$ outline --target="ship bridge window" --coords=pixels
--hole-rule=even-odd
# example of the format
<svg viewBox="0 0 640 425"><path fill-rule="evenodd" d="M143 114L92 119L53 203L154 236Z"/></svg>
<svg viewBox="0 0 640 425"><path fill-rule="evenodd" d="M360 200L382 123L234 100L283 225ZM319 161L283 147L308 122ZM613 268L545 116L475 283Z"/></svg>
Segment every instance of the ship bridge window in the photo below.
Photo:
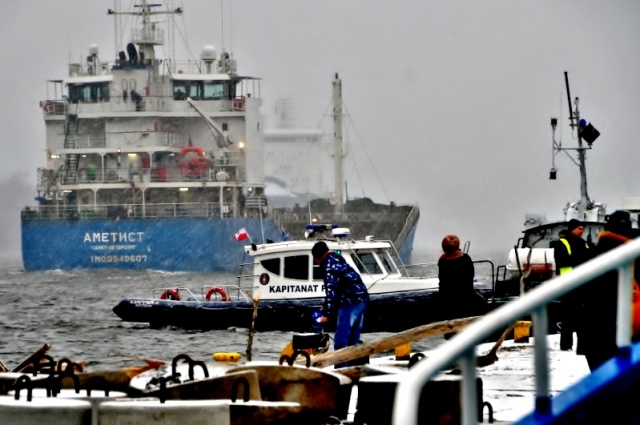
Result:
<svg viewBox="0 0 640 425"><path fill-rule="evenodd" d="M266 259L261 261L260 263L264 269L271 273L276 275L280 275L280 259L278 258L275 258L271 259Z"/></svg>
<svg viewBox="0 0 640 425"><path fill-rule="evenodd" d="M225 97L225 86L224 82L218 81L208 81L204 83L203 100L217 100L221 99Z"/></svg>
<svg viewBox="0 0 640 425"><path fill-rule="evenodd" d="M310 255L298 255L294 256L284 257L284 277L290 279L305 280L309 280L309 273Z"/></svg>
<svg viewBox="0 0 640 425"><path fill-rule="evenodd" d="M173 86L173 96L174 100L185 100L187 96L186 94L187 92L186 83L183 81L174 81Z"/></svg>
<svg viewBox="0 0 640 425"><path fill-rule="evenodd" d="M187 92L187 96L192 98L194 100L198 100L202 99L203 95L203 82L201 81L190 81L186 83Z"/></svg>
<svg viewBox="0 0 640 425"><path fill-rule="evenodd" d="M69 90L69 100L73 103L91 103L109 101L109 82L103 82L100 83L70 84L68 88Z"/></svg>
<svg viewBox="0 0 640 425"><path fill-rule="evenodd" d="M235 95L235 87L232 82L224 81L207 81L191 80L187 81L181 80L177 80L173 82L173 96L174 100L184 100L188 97L190 97L194 100L209 100L232 99Z"/></svg>
<svg viewBox="0 0 640 425"><path fill-rule="evenodd" d="M353 262L355 263L360 273L377 274L383 274L384 272L373 253L369 252L358 252L351 254Z"/></svg>

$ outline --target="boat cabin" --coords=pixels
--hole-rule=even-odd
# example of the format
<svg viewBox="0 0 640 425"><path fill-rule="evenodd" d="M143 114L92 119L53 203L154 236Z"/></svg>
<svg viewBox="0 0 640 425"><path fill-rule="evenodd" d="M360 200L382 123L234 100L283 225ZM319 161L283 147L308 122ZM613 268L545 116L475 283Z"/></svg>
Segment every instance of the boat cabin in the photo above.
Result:
<svg viewBox="0 0 640 425"><path fill-rule="evenodd" d="M368 236L365 240L351 240L344 237L337 237L332 239L325 239L297 241L287 241L257 245L253 244L245 247L245 254L253 257L253 274L246 276L253 279L253 295L260 294L260 299L294 299L325 297L322 271L319 265L315 263L310 250L318 240L325 240L330 250L342 256L348 264L358 271L371 294L413 290L438 289L437 273L433 267L430 273L421 267L415 274L415 266L405 266L401 261L391 241L380 241ZM333 229L334 236L347 229Z"/></svg>

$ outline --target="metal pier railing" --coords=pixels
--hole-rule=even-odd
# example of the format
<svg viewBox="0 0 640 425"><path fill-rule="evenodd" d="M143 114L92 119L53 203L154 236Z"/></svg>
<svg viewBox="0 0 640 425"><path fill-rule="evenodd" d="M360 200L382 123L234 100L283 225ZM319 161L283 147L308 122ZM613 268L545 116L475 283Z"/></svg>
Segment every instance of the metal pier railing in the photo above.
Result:
<svg viewBox="0 0 640 425"><path fill-rule="evenodd" d="M632 261L640 256L640 238L600 256L574 269L571 273L551 279L518 299L503 306L470 325L445 344L440 347L428 358L416 364L410 373L401 379L396 391L392 418L394 425L417 425L420 395L425 385L441 371L457 361L462 373L461 405L462 411L462 423L466 425L478 423L478 413L476 386L476 345L484 341L493 333L501 330L530 313L537 329L548 330L547 305L572 290L606 273L617 269L619 273L617 323L628 323L628 326L618 326L616 339L619 348L631 347ZM551 415L551 405L547 338L534 338L535 403L531 404L537 415Z"/></svg>

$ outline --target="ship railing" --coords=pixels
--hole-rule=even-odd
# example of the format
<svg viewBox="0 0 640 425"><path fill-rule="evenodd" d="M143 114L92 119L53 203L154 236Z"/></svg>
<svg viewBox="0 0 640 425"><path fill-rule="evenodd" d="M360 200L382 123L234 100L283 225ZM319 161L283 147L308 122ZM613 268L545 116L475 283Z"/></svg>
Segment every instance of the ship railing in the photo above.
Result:
<svg viewBox="0 0 640 425"><path fill-rule="evenodd" d="M353 238L363 238L371 234L375 240L386 240L396 236L406 221L407 210L400 207L395 211L389 208L385 210L383 214L377 211L366 212L350 212L339 214L328 212L317 213L312 216L320 223L334 223L342 227L349 227ZM273 208L273 221L288 233L292 239L304 239L305 226L310 223L309 213L298 207L292 208Z"/></svg>
<svg viewBox="0 0 640 425"><path fill-rule="evenodd" d="M157 44L162 45L164 41L164 29L153 26L154 27L134 28L131 29L131 39L133 43L140 44L140 43Z"/></svg>
<svg viewBox="0 0 640 425"><path fill-rule="evenodd" d="M66 142L69 142L73 147L78 148L102 148L106 147L106 139L104 136L82 135L70 135L66 137Z"/></svg>
<svg viewBox="0 0 640 425"><path fill-rule="evenodd" d="M378 212L368 212L363 212L336 213L326 212L314 214L313 217L318 223L334 223L339 225L345 221L352 222L357 222L364 220L367 222L386 222L400 220L405 220L406 216L406 212L399 212L385 211L383 215ZM285 209L279 207L277 210L280 220L287 222L304 221L310 223L308 212L302 211L296 208ZM375 237L375 229L371 229L373 233Z"/></svg>
<svg viewBox="0 0 640 425"><path fill-rule="evenodd" d="M187 145L187 139L183 134L171 132L159 131L140 131L123 133L130 137L133 136L145 141L134 148L128 150L131 152L142 151L146 152L147 148L164 147L174 147L178 149ZM66 139L74 149L99 148L107 148L105 136L85 135L69 135ZM100 154L95 154L97 158Z"/></svg>
<svg viewBox="0 0 640 425"><path fill-rule="evenodd" d="M220 202L196 202L192 203L173 203L129 204L64 206L58 205L42 205L34 207L26 207L21 213L22 221L88 220L99 220L103 219L118 220L162 219L173 218L185 219L192 218L228 218L236 216L232 204L225 202L221 206Z"/></svg>
<svg viewBox="0 0 640 425"><path fill-rule="evenodd" d="M504 305L470 324L446 343L437 348L429 357L415 364L409 373L398 375L392 417L392 425L418 425L418 413L425 386L441 372L455 363L460 367L462 378L461 395L462 423L466 425L477 424L479 413L477 390L476 347L496 332L500 332L517 321L531 313L534 327L541 330L541 335L534 338L534 361L532 367L535 378L535 400L532 400L531 406L540 423L552 423L553 401L551 397L548 342L543 330L548 329L548 305L568 293L610 271L618 271L617 321L616 340L620 355L631 355L633 286L632 281L634 260L640 257L640 238L599 256L577 267L570 273L552 278L519 298ZM619 361L629 362L630 358Z"/></svg>
<svg viewBox="0 0 640 425"><path fill-rule="evenodd" d="M157 95L141 96L133 100L129 94L126 98L120 97L114 97L97 100L79 100L73 104L77 105L77 111L81 119L83 114L131 113L139 112L168 112L181 113L188 117L190 113L185 99L177 98L172 95ZM223 112L242 112L245 108L247 97L243 95L239 95L232 99L225 98L195 99L203 104L203 109L210 113ZM46 100L42 104L43 116L58 116L67 114L70 102L65 99Z"/></svg>
<svg viewBox="0 0 640 425"><path fill-rule="evenodd" d="M202 300L208 301L210 300L213 301L219 300L224 301L251 301L251 297L240 286L231 284L218 284L214 285L206 285L202 286L201 290ZM216 291L216 287L222 289L229 299L223 300L221 293ZM207 294L211 297L207 300Z"/></svg>
<svg viewBox="0 0 640 425"><path fill-rule="evenodd" d="M167 287L163 288L156 288L152 289L152 298L156 298L160 299L164 293L165 297L165 300L168 293L167 291L176 291L180 297L180 301L195 302L202 302L202 299L199 299L189 288L185 287Z"/></svg>
<svg viewBox="0 0 640 425"><path fill-rule="evenodd" d="M192 292L190 288L184 287L176 287L154 288L152 291L152 298L162 298L163 294L167 300L168 291L176 291L180 297L180 301L199 303L218 300L223 301L236 301L240 300L247 301L251 301L250 297L240 288L236 285L204 285L201 289L201 294L197 296ZM210 291L216 288L221 288L227 295L229 299L223 300L220 293L215 291ZM208 293L210 296L208 300L207 297Z"/></svg>
<svg viewBox="0 0 640 425"><path fill-rule="evenodd" d="M68 106L68 102L63 99L58 99L54 100L49 100L42 102L41 106L44 116L63 115L67 115Z"/></svg>
<svg viewBox="0 0 640 425"><path fill-rule="evenodd" d="M89 161L83 162L77 170L75 183L71 185L63 185L63 172L58 179L58 183L62 186L72 186L76 184L90 184L121 183L129 185L133 183L179 183L208 182L217 183L221 185L238 183L242 180L238 174L244 175L244 167L233 165L229 162L223 167L230 171L220 174L221 169L215 164L201 172L183 172L180 168L173 166L169 167L159 166L154 168L138 166L104 167L100 166L101 160L91 161L90 155L86 155Z"/></svg>
<svg viewBox="0 0 640 425"><path fill-rule="evenodd" d="M429 262L427 263L421 263L404 265L399 269L403 277L412 278L438 278L438 267L437 263L433 262Z"/></svg>

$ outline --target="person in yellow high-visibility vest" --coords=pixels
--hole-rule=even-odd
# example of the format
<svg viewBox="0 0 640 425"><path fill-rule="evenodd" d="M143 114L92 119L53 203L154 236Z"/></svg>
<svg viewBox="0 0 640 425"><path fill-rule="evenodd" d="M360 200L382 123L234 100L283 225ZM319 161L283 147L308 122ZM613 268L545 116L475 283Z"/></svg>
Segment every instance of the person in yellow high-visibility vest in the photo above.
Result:
<svg viewBox="0 0 640 425"><path fill-rule="evenodd" d="M587 241L582 238L585 229L583 223L576 219L572 219L567 223L567 232L561 232L559 240L554 243L554 257L556 266L557 274L562 275L570 272L575 267L589 260L590 258L590 247ZM579 306L571 292L561 299L560 313L561 323L561 333L560 346L561 350L571 350L573 347L573 334L575 330L575 319Z"/></svg>

